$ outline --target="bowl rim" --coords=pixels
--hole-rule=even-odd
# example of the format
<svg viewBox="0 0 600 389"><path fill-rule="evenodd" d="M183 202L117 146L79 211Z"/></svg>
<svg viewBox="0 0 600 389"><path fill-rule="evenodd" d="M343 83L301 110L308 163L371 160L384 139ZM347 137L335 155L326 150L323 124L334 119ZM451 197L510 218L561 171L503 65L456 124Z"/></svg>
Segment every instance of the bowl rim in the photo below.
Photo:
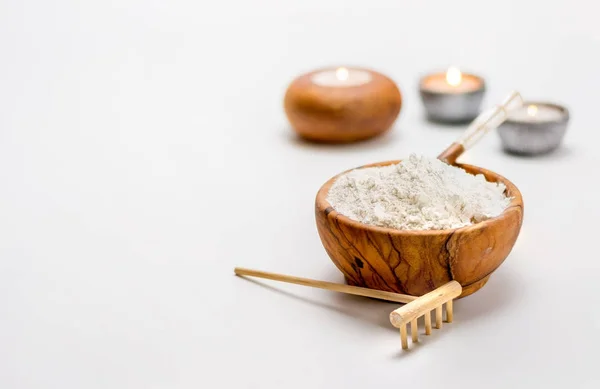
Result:
<svg viewBox="0 0 600 389"><path fill-rule="evenodd" d="M359 169L380 166L386 166L400 163L403 160L389 160L364 165L346 170L332 177L322 185L317 193L316 200L316 204L317 210L323 212L326 218L332 215L339 221L351 226L356 229L367 230L380 233L398 236L434 235L449 235L466 231L472 231L486 228L488 226L496 223L509 217L511 212L514 212L518 207L519 212L523 213L523 202L521 193L517 187L509 180L503 176L492 171L475 165L460 163L452 165L461 168L472 168L480 170L484 175L490 175L495 177L499 181L506 185L506 191L510 192L512 197L511 201L501 214L481 222L461 227L448 229L412 230L403 230L366 224L351 219L335 210L327 200L327 196L330 188L338 177L351 171Z"/></svg>

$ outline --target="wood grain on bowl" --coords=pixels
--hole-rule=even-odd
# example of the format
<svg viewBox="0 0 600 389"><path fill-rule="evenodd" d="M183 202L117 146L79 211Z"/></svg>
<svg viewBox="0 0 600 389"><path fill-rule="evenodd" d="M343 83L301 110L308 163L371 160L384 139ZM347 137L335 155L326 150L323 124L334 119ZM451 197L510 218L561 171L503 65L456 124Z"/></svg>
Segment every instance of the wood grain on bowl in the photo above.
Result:
<svg viewBox="0 0 600 389"><path fill-rule="evenodd" d="M323 185L317 194L315 208L317 228L324 248L335 265L344 275L348 284L417 296L423 295L452 280L458 281L463 287L461 298L473 293L486 283L491 273L499 267L509 254L519 234L523 218L523 200L517 187L505 178L491 171L471 165L456 164L468 172L474 174L483 174L488 181L505 183L507 194L512 200L508 208L499 216L476 224L456 229L419 231L405 231L366 225L343 216L333 209L326 200L329 189L337 177L331 179ZM400 162L395 160L365 166L382 166Z"/></svg>

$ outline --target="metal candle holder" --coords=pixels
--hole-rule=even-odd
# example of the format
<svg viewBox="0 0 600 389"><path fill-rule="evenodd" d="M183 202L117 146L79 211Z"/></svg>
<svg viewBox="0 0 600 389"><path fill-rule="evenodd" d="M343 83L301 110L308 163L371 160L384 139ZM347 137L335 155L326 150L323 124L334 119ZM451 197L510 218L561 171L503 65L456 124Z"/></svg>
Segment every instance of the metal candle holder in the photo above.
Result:
<svg viewBox="0 0 600 389"><path fill-rule="evenodd" d="M419 85L421 98L425 108L428 119L436 122L455 123L464 123L469 122L476 118L480 112L480 108L485 92L485 83L483 78L469 73L463 74L457 70L459 79L458 83L454 88L451 86L439 89L429 85L435 82L439 84L444 82L451 70L449 68L448 73L436 73L427 75L421 78ZM471 80L471 88L460 88L461 78L464 81Z"/></svg>
<svg viewBox="0 0 600 389"><path fill-rule="evenodd" d="M568 109L562 106L555 104L539 102L526 102L524 107L541 107L551 108L557 111L557 117L547 119L541 118L538 120L526 120L510 115L507 119L497 130L501 140L503 148L506 152L513 154L526 155L537 155L551 152L557 148L561 144L567 129L570 117Z"/></svg>

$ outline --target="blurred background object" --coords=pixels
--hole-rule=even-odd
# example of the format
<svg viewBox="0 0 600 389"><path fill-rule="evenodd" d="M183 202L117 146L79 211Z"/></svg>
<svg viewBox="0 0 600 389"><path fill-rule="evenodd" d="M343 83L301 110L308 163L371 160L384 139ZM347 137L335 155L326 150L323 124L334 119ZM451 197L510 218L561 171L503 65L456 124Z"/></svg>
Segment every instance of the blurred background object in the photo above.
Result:
<svg viewBox="0 0 600 389"><path fill-rule="evenodd" d="M402 101L401 93L396 84L388 77L373 70L343 67L318 70L300 76L293 81L287 90L284 101L285 111L292 127L301 137L313 141L332 143L345 143L363 140L377 136L390 129L400 112Z"/></svg>
<svg viewBox="0 0 600 389"><path fill-rule="evenodd" d="M559 147L565 135L569 121L569 113L568 109L562 106L555 104L539 102L526 102L522 108L510 113L509 117L498 129L498 133L503 145L503 149L509 153L532 156L540 154L544 154L553 151Z"/></svg>
<svg viewBox="0 0 600 389"><path fill-rule="evenodd" d="M473 119L479 114L482 101L484 97L485 89L485 83L482 77L468 73L462 73L457 67L450 67L446 72L429 74L423 77L419 84L420 96L424 106L428 119L436 122L447 123L467 123Z"/></svg>

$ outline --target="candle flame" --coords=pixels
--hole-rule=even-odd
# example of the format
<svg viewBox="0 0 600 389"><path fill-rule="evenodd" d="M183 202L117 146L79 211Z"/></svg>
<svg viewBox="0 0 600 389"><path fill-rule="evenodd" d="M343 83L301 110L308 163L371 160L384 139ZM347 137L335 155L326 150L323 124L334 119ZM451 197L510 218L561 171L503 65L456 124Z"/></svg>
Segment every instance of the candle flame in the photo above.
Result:
<svg viewBox="0 0 600 389"><path fill-rule="evenodd" d="M461 84L462 80L462 74L460 70L458 68L454 67L450 67L447 71L446 76L446 80L449 85L453 86L457 86Z"/></svg>
<svg viewBox="0 0 600 389"><path fill-rule="evenodd" d="M529 105L527 109L527 114L530 116L535 116L537 114L538 108L536 105Z"/></svg>
<svg viewBox="0 0 600 389"><path fill-rule="evenodd" d="M343 81L347 80L349 76L349 72L347 68L343 67L339 67L341 68L336 69L336 78L341 81Z"/></svg>

